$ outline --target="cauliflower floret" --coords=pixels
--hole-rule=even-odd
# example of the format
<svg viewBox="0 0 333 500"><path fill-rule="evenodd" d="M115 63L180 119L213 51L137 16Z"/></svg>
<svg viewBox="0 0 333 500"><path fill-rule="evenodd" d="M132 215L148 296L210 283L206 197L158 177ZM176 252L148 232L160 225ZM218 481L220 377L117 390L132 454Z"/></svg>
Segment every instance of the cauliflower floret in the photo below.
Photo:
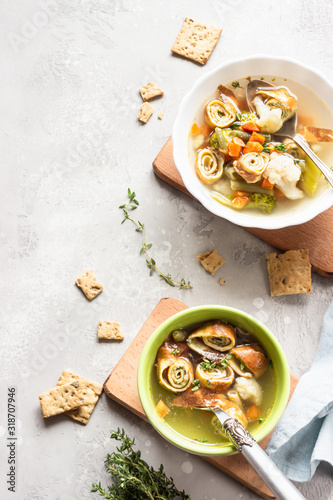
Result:
<svg viewBox="0 0 333 500"><path fill-rule="evenodd" d="M252 377L251 378L237 377L234 387L243 401L247 401L248 400L260 407L262 400L262 390L258 382Z"/></svg>
<svg viewBox="0 0 333 500"><path fill-rule="evenodd" d="M281 128L283 124L282 116L282 112L280 108L276 108L272 109L269 106L265 105L261 98L257 96L253 101L256 111L260 119L256 121L262 132L273 133L277 132Z"/></svg>
<svg viewBox="0 0 333 500"><path fill-rule="evenodd" d="M302 198L305 193L296 187L296 184L300 178L301 174L301 170L289 156L274 152L270 154L270 159L263 174L263 176L269 180L273 184L277 186L288 199L295 199Z"/></svg>

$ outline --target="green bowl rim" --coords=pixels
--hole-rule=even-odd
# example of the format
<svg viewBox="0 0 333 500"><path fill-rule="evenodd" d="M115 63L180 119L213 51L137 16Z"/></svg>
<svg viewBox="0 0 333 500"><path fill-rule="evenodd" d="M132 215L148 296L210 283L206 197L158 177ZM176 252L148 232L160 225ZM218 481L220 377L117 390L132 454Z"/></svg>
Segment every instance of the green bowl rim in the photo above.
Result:
<svg viewBox="0 0 333 500"><path fill-rule="evenodd" d="M166 439L177 447L194 454L209 456L223 456L235 453L235 449L232 445L228 446L209 445L192 441L175 431L158 416L150 392L150 373L158 350L151 353L154 341L159 338L159 346L167 336L171 333L170 326L181 318L186 320L194 314L200 312L211 315L211 319L223 319L220 314L236 314L243 319L250 322L262 332L275 350L274 354L269 352L270 357L275 357L274 364L276 370L275 361L279 360L279 377L276 371L277 384L276 397L269 418L252 434L258 442L265 438L275 427L283 412L288 401L290 390L290 377L288 363L282 347L272 332L264 325L251 315L236 308L217 305L205 305L188 308L175 314L166 320L156 328L147 341L141 354L138 367L137 378L138 391L141 403L148 419L155 429ZM259 343L263 344L262 340L258 338ZM149 369L147 373L147 365L149 365ZM258 336L252 332L254 336Z"/></svg>

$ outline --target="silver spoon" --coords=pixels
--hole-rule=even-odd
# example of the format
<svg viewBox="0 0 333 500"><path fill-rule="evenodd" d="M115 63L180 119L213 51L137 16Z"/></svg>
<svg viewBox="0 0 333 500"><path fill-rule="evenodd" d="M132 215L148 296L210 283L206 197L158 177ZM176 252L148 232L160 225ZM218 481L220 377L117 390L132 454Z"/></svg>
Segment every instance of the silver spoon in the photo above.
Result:
<svg viewBox="0 0 333 500"><path fill-rule="evenodd" d="M225 411L218 407L207 408L199 407L195 407L195 409L206 410L212 410L220 422L223 430L228 438L235 447L245 458L255 470L271 491L275 496L277 500L305 500L305 498L281 471L258 444L252 436L239 421L229 416Z"/></svg>
<svg viewBox="0 0 333 500"><path fill-rule="evenodd" d="M309 157L316 165L333 188L333 172L312 150L302 135L296 133L297 121L297 112L292 117L285 121L281 129L274 134L283 137L287 137L293 140ZM265 81L259 80L253 80L247 85L246 94L248 106L251 111L256 112L255 108L252 102L258 89L269 88L277 88ZM290 94L289 88L283 87L287 89Z"/></svg>

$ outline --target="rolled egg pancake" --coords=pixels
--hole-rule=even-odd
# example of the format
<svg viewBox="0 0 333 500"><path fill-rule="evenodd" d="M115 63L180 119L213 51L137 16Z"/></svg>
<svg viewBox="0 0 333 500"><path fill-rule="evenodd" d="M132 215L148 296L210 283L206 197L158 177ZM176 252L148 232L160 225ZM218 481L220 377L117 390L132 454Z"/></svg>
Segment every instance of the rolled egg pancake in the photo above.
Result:
<svg viewBox="0 0 333 500"><path fill-rule="evenodd" d="M232 326L221 321L216 320L208 322L193 332L188 337L187 341L190 348L208 359L211 359L206 355L207 348L222 352L229 350L234 347L236 339L235 329Z"/></svg>
<svg viewBox="0 0 333 500"><path fill-rule="evenodd" d="M193 392L190 388L187 391L177 395L172 402L170 406L193 408L211 408L218 407L227 412L229 416L236 419L245 427L247 426L247 419L243 411L239 408L237 404L231 401L223 394L216 394L202 387L198 390Z"/></svg>
<svg viewBox="0 0 333 500"><path fill-rule="evenodd" d="M207 124L213 128L217 127L222 128L227 127L233 123L237 119L236 115L237 111L231 100L223 102L223 101L218 99L214 99L208 103L205 109L205 117Z"/></svg>
<svg viewBox="0 0 333 500"><path fill-rule="evenodd" d="M297 100L295 96L289 93L287 89L282 86L282 87L271 89L266 89L258 90L257 93L263 96L266 100L265 105L271 108L276 108L281 109L281 117L283 121L287 120L295 114L297 107Z"/></svg>
<svg viewBox="0 0 333 500"><path fill-rule="evenodd" d="M157 359L157 375L160 385L175 393L184 391L191 386L194 379L193 368L191 362L184 357L179 356L180 352L176 353L177 349L172 350L174 344L168 344L164 343L159 349Z"/></svg>
<svg viewBox="0 0 333 500"><path fill-rule="evenodd" d="M216 392L225 392L230 386L234 380L234 371L228 366L224 368L220 365L216 365L215 367L208 370L203 367L202 364L198 364L196 370L196 376L202 386L204 386Z"/></svg>
<svg viewBox="0 0 333 500"><path fill-rule="evenodd" d="M208 148L200 150L197 156L195 164L195 170L197 175L202 182L206 184L211 184L215 182L221 178L223 174L224 156L214 152Z"/></svg>
<svg viewBox="0 0 333 500"><path fill-rule="evenodd" d="M243 155L237 160L234 161L233 164L235 171L249 183L254 183L258 182L261 178L264 171L269 161L269 155L264 153L260 154L252 152Z"/></svg>
<svg viewBox="0 0 333 500"><path fill-rule="evenodd" d="M232 357L229 361L230 366L232 367L235 372L243 377L248 378L253 374L255 378L260 377L266 370L268 366L269 362L263 351L258 344L252 342L252 344L235 347L231 350Z"/></svg>

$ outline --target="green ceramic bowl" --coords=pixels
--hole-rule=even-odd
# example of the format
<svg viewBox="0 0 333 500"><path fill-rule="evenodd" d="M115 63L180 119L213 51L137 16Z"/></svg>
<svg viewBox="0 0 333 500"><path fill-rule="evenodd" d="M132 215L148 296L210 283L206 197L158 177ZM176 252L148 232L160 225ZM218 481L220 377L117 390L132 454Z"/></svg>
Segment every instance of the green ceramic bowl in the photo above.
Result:
<svg viewBox="0 0 333 500"><path fill-rule="evenodd" d="M198 323L214 319L227 321L248 331L254 335L269 355L274 365L277 379L277 392L273 407L268 417L253 434L254 438L259 442L273 430L281 416L287 403L290 389L290 376L286 357L279 343L273 334L261 323L250 315L237 309L217 305L215 306L201 306L187 309L173 316L167 320L156 329L147 342L140 357L137 382L140 399L144 410L150 422L161 435L176 446L191 453L210 456L224 456L235 452L234 446L209 445L194 441L181 435L175 431L157 414L151 393L150 383L151 375L158 349L163 341L176 329L189 327Z"/></svg>

